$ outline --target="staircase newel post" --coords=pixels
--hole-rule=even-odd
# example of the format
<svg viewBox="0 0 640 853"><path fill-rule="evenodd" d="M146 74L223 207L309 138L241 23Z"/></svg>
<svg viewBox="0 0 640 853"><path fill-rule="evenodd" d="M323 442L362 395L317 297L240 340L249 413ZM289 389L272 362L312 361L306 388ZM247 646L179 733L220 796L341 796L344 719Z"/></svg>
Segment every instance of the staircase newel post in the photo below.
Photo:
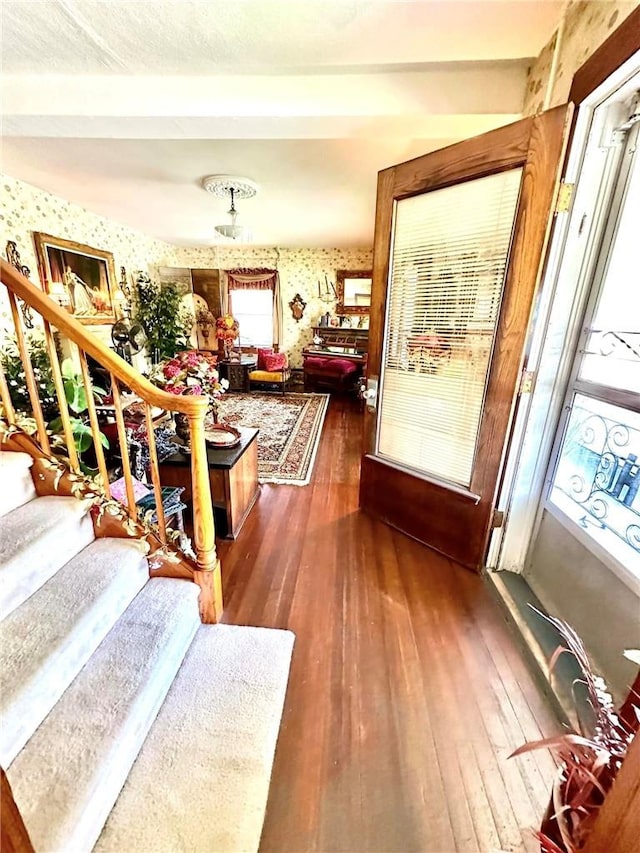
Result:
<svg viewBox="0 0 640 853"><path fill-rule="evenodd" d="M216 556L214 522L204 428L205 410L194 415L188 414L190 432L192 487L192 498L194 538L198 569L194 574L194 580L200 587L200 613L202 622L209 624L217 623L221 617L223 609L220 563Z"/></svg>

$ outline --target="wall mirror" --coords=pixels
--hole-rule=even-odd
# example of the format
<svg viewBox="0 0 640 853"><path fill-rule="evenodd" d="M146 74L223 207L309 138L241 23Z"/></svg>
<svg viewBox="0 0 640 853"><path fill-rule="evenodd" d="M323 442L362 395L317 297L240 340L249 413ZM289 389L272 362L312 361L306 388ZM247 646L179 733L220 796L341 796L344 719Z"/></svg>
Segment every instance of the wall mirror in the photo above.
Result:
<svg viewBox="0 0 640 853"><path fill-rule="evenodd" d="M336 310L337 314L355 314L368 315L370 307L371 294L372 274L370 270L351 271L337 270L336 275L337 306Z"/></svg>

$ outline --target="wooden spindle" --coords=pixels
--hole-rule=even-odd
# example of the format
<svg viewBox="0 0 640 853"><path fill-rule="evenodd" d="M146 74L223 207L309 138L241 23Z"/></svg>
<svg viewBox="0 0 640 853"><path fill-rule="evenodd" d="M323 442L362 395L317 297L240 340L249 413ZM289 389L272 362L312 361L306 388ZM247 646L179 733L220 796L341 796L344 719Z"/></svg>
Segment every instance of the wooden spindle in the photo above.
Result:
<svg viewBox="0 0 640 853"><path fill-rule="evenodd" d="M25 338L24 332L15 294L8 290L8 296L15 329L19 353L25 373L26 383L33 414L37 427L38 440L44 452L50 454L50 444L39 396L39 392Z"/></svg>
<svg viewBox="0 0 640 853"><path fill-rule="evenodd" d="M147 437L149 452L149 464L156 503L156 511L161 540L165 545L167 540L166 533L166 524L162 499L162 489L160 479L152 414L152 407L146 403L145 410Z"/></svg>
<svg viewBox="0 0 640 853"><path fill-rule="evenodd" d="M118 381L115 376L111 373L111 386L114 405L116 422L118 435L127 500L127 508L129 516L134 520L137 518L137 510L135 499L132 479L128 444Z"/></svg>
<svg viewBox="0 0 640 853"><path fill-rule="evenodd" d="M7 381L1 361L0 362L0 397L3 407L3 416L11 426L16 423L15 412L13 406Z"/></svg>
<svg viewBox="0 0 640 853"><path fill-rule="evenodd" d="M201 587L200 600L200 612L202 623L216 623L222 615L223 607L219 562L216 557L215 538L215 531L204 428L205 411L195 415L188 415L190 430L192 485L192 500L195 548L196 552L198 571L194 572L194 580Z"/></svg>
<svg viewBox="0 0 640 853"><path fill-rule="evenodd" d="M72 468L79 471L79 460L69 414L63 379L54 338L49 322L45 320L43 322L45 339L55 388L56 391L67 451Z"/></svg>
<svg viewBox="0 0 640 853"><path fill-rule="evenodd" d="M93 390L93 386L88 367L85 352L78 347L78 352L87 402L87 409L91 428L94 447L98 468L103 484L103 488L108 499L110 495L109 478L102 445L100 439L101 433L99 426L95 405Z"/></svg>

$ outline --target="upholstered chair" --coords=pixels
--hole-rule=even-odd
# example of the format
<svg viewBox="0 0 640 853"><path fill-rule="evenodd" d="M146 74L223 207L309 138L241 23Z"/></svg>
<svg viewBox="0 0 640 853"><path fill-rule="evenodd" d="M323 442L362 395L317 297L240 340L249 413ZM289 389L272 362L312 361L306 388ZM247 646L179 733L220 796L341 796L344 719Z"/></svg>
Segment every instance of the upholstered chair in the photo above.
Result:
<svg viewBox="0 0 640 853"><path fill-rule="evenodd" d="M257 348L257 368L249 373L249 384L250 390L279 391L283 394L286 392L291 375L287 355L279 352L278 344L270 348Z"/></svg>

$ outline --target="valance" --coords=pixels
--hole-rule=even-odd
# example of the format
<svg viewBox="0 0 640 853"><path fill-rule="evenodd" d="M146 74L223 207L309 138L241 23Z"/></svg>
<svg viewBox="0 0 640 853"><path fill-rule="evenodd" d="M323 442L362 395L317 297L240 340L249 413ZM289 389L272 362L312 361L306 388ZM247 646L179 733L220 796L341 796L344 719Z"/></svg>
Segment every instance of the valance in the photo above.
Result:
<svg viewBox="0 0 640 853"><path fill-rule="evenodd" d="M239 268L226 271L229 290L248 289L269 289L275 291L278 280L278 271L274 269L268 269L264 268L260 269Z"/></svg>

